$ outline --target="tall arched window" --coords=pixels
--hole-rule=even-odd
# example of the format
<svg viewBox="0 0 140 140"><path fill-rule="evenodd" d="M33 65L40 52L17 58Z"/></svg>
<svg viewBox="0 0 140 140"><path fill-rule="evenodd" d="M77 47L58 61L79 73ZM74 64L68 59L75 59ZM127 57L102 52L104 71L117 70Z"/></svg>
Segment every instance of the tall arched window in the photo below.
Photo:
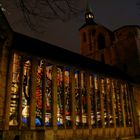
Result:
<svg viewBox="0 0 140 140"><path fill-rule="evenodd" d="M42 126L43 124L43 60L39 60L38 65L37 72L37 76L36 91L36 118L35 122L36 126Z"/></svg>
<svg viewBox="0 0 140 140"><path fill-rule="evenodd" d="M98 49L100 50L105 48L105 40L104 35L100 33L98 36Z"/></svg>
<svg viewBox="0 0 140 140"><path fill-rule="evenodd" d="M63 95L64 91L64 75L63 71L64 73L63 68L62 66L58 66L57 69L57 78L56 76L57 80L57 126L59 127L63 127L64 125L64 93Z"/></svg>
<svg viewBox="0 0 140 140"><path fill-rule="evenodd" d="M46 85L45 96L46 100L46 104L45 107L46 105L45 118L45 126L52 126L52 122L53 114L52 115L53 111L53 97L52 82L53 84L52 77L52 71L53 65L49 63L46 64L46 70L45 68L46 73L46 77L45 75L46 80L45 87Z"/></svg>
<svg viewBox="0 0 140 140"><path fill-rule="evenodd" d="M10 104L9 119L9 125L12 126L17 126L19 124L18 120L19 110L18 112L19 108L19 98L20 86L21 82L20 84L20 79L21 63L20 65L21 60L21 56L19 56L19 55L15 53L13 57L12 75L11 91L10 92Z"/></svg>
<svg viewBox="0 0 140 140"><path fill-rule="evenodd" d="M22 126L29 126L29 118L30 102L30 86L31 86L30 84L31 80L30 82L31 74L30 76L31 72L31 61L28 59L24 62L23 67L23 75L22 90Z"/></svg>

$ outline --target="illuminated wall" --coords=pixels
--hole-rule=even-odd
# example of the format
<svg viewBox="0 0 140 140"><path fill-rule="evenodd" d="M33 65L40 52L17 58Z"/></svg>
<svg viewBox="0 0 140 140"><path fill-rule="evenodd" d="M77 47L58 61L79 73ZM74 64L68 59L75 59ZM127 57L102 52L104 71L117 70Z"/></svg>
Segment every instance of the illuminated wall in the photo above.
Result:
<svg viewBox="0 0 140 140"><path fill-rule="evenodd" d="M98 74L75 68L54 63L48 61L50 60L35 58L35 64L33 64L32 60L27 57L14 53L13 58L12 65L11 80L10 103L9 122L9 126L19 126L19 124L23 127L30 127L30 121L33 121L35 127L48 127L50 128L55 126L62 129L75 127L78 128L87 128L90 126L93 128L99 128L106 127L104 128L121 127L132 127L133 123L132 115L132 111L128 84L124 81L116 79L109 77L102 76ZM33 114L31 109L32 103L34 103L34 109L35 111L34 116L35 120L31 120L31 113ZM35 70L35 75L32 74L32 65L37 65L34 66ZM31 87L35 89L35 93L31 93ZM35 101L36 102L32 102L32 96L35 95ZM53 100L56 99L56 101Z"/></svg>

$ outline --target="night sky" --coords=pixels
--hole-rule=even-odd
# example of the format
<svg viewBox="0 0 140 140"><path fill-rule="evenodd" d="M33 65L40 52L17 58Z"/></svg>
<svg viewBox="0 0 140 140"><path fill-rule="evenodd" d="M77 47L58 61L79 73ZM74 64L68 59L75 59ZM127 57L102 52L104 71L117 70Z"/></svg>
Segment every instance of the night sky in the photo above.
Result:
<svg viewBox="0 0 140 140"><path fill-rule="evenodd" d="M13 3L13 6L12 4L8 2L3 4L4 8L6 8L6 9L5 13L12 27L15 31L20 32L47 42L72 51L79 53L80 46L79 37L79 29L82 25L84 22L84 13L79 13L79 15L68 20L64 22L59 20L55 20L47 22L42 25L45 27L38 32L33 31L27 26L21 13L16 7ZM120 27L127 25L140 25L140 6L136 3L140 3L140 0L90 0L91 7L92 7L95 18L95 22L104 26L112 31ZM86 0L81 0L80 2L79 9L84 10L86 6ZM39 21L35 23L37 25Z"/></svg>

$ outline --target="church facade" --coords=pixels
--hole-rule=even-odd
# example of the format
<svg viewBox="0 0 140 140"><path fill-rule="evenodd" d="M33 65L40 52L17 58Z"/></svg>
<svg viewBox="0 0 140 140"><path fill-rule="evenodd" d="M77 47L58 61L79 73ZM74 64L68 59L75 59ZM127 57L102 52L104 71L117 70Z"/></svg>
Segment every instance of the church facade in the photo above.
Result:
<svg viewBox="0 0 140 140"><path fill-rule="evenodd" d="M1 20L0 25L0 91L0 139L5 140L13 140L17 139L24 140L55 140L90 139L112 139L118 137L122 137L133 138L139 131L137 120L132 87L131 80L127 75L115 67L107 65L83 56L44 42L35 39L12 31L1 13L0 18Z"/></svg>

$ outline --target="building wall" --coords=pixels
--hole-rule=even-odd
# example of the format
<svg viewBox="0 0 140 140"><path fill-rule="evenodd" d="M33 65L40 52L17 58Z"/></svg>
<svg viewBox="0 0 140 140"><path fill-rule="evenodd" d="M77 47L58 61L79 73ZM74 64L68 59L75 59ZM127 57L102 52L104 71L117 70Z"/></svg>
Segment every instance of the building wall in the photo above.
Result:
<svg viewBox="0 0 140 140"><path fill-rule="evenodd" d="M125 72L130 76L136 81L138 81L140 73L139 74L140 68L140 42L140 28L137 26L125 26L113 32L110 31L104 28L103 26L99 25L87 25L87 26L80 29L80 38L81 54L83 55L91 58L105 63L106 64L114 65L116 66ZM104 41L105 42L100 44L104 47L101 49L99 49L99 42L101 42L97 39L99 38L99 34L102 34L104 38ZM84 41L83 33L84 34L85 34L87 39L88 40ZM93 29L94 31L94 36L93 33ZM100 41L102 42L103 42L103 40ZM104 60L102 59L103 57L104 59Z"/></svg>
<svg viewBox="0 0 140 140"><path fill-rule="evenodd" d="M111 60L110 57L113 57L111 53L111 49L110 47L112 44L112 39L111 41L112 35L111 37L111 32L106 29L102 26L96 25L90 25L80 29L80 43L81 41L80 46L81 54L85 56L87 56L96 60L101 61L105 61L106 64L110 64L114 63L109 60ZM103 48L100 48L101 45L104 45ZM104 60L102 60L102 55L103 57ZM102 42L102 44L99 43Z"/></svg>
<svg viewBox="0 0 140 140"><path fill-rule="evenodd" d="M4 108L5 106L5 102L6 94L5 94L7 90L7 79L8 69L9 53L8 48L9 50L9 45L11 42L12 37L10 31L8 35L6 32L1 31L1 37L2 39L0 41L0 129L1 131L4 127L5 120L4 116L5 118L5 112Z"/></svg>
<svg viewBox="0 0 140 140"><path fill-rule="evenodd" d="M10 61L6 63L9 65L8 71L10 72L5 75L9 79L6 83L7 87L7 91L3 91L3 93L6 97L3 109L5 105L5 107L3 127L2 132L2 136L3 140L13 140L15 136L25 140L39 140L70 139L77 139L108 138L114 138L118 136L123 137L134 137L134 130L132 113L131 104L130 98L128 92L128 86L126 82L122 80L104 76L97 75L93 72L83 70L78 68L66 66L60 63L56 63L53 61L44 59L30 54L30 55L25 53L12 51L10 57ZM48 102L49 98L48 97L49 94L52 94L50 102ZM8 57L6 57L5 63L8 59ZM128 111L124 109L129 108ZM118 116L117 120L115 116ZM67 75L69 77L64 77ZM3 69L7 69L6 67Z"/></svg>
<svg viewBox="0 0 140 140"><path fill-rule="evenodd" d="M125 27L121 29L116 31L115 34L115 44L114 42L116 53L117 59L117 63L116 65L127 73L132 77L135 77L140 75L139 70L140 72L140 64L139 53L138 48L140 48L140 43L139 41L140 37L138 32L140 29L136 27L131 27Z"/></svg>
<svg viewBox="0 0 140 140"><path fill-rule="evenodd" d="M126 81L112 77L108 77L103 73L99 74L83 69L76 67L71 67L69 70L69 64L64 65L63 63L57 61L57 62L31 54L27 52L20 52L10 49L12 42L11 32L9 32L10 35L6 41L0 47L2 51L0 58L0 110L0 138L3 140L13 140L17 139L24 140L57 140L84 139L98 139L122 137L134 137L134 122L131 102L129 94L129 85ZM109 33L103 28L105 39L105 44L107 49L111 43ZM104 62L110 63L110 51L107 55L106 47L101 51L106 58ZM101 59L101 55L96 50L92 52L95 53L96 59ZM100 28L96 35L98 36L101 31ZM95 46L98 47L97 43Z"/></svg>

